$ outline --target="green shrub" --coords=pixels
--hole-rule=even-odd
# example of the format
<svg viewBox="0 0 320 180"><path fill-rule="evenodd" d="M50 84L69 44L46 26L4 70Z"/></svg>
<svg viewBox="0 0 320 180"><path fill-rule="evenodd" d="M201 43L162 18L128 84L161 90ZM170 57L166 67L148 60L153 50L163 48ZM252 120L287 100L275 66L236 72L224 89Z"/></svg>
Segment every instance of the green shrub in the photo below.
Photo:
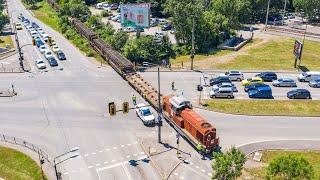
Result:
<svg viewBox="0 0 320 180"><path fill-rule="evenodd" d="M108 17L110 14L110 12L106 10L104 10L101 12L101 16L104 17Z"/></svg>

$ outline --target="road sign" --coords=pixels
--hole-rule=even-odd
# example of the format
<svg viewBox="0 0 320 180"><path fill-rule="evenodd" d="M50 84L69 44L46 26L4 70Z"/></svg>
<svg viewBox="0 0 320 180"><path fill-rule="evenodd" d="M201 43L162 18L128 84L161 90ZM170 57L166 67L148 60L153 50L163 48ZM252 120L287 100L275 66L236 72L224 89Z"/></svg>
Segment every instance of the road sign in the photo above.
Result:
<svg viewBox="0 0 320 180"><path fill-rule="evenodd" d="M121 25L126 27L128 26L139 27L144 28L149 27L150 15L150 10L151 4L149 3L143 3L139 4L122 4L120 7L121 21Z"/></svg>
<svg viewBox="0 0 320 180"><path fill-rule="evenodd" d="M129 103L127 102L123 102L123 113L128 113L129 111Z"/></svg>
<svg viewBox="0 0 320 180"><path fill-rule="evenodd" d="M108 106L109 108L109 114L112 116L116 115L116 106L114 102L110 102Z"/></svg>

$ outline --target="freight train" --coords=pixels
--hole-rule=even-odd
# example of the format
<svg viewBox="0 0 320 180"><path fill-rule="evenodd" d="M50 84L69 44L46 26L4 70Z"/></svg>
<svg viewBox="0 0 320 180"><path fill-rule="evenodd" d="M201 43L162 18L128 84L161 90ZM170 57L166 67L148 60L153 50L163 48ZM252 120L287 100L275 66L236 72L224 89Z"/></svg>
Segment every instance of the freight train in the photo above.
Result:
<svg viewBox="0 0 320 180"><path fill-rule="evenodd" d="M191 103L182 97L168 96L161 96L163 115L169 124L175 128L177 132L190 142L194 146L198 146L199 144L204 147L205 152L208 153L218 148L219 143L219 139L216 134L216 128L199 116L196 112L192 110ZM132 62L123 56L95 34L90 28L86 27L84 23L74 18L69 17L68 20L71 26L73 26L79 34L87 39L91 45L114 69L117 72L139 93L158 111L158 102L157 91L150 83L143 79L140 75L136 73ZM59 11L60 9L59 5L53 0L47 0L54 10Z"/></svg>

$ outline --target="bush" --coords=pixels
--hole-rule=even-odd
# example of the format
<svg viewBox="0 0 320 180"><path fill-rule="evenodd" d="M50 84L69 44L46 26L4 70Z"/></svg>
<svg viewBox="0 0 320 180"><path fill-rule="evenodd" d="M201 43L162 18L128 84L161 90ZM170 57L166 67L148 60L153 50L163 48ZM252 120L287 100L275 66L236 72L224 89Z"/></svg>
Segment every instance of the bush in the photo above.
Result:
<svg viewBox="0 0 320 180"><path fill-rule="evenodd" d="M101 16L104 17L108 17L110 14L110 12L106 10L104 10L101 12Z"/></svg>

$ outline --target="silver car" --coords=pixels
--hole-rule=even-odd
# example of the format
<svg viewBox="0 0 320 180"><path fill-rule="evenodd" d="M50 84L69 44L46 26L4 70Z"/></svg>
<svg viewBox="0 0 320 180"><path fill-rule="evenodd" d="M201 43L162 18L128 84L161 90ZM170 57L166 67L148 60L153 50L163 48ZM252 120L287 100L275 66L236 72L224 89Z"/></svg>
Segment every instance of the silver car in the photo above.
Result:
<svg viewBox="0 0 320 180"><path fill-rule="evenodd" d="M209 94L211 98L226 98L231 99L229 98L234 98L233 92L232 88L217 88L219 89L211 90Z"/></svg>
<svg viewBox="0 0 320 180"><path fill-rule="evenodd" d="M242 81L244 78L244 76L242 72L238 71L229 71L225 73L226 77L227 75L231 81Z"/></svg>
<svg viewBox="0 0 320 180"><path fill-rule="evenodd" d="M281 78L277 80L274 80L272 83L273 86L278 87L297 87L296 82L294 80L287 78Z"/></svg>
<svg viewBox="0 0 320 180"><path fill-rule="evenodd" d="M212 90L215 90L221 88L230 88L234 91L232 92L238 92L238 91L235 85L231 83L219 83L221 84L214 85L212 88Z"/></svg>
<svg viewBox="0 0 320 180"><path fill-rule="evenodd" d="M309 86L311 87L318 88L320 87L320 78L318 79L314 79L309 82Z"/></svg>

